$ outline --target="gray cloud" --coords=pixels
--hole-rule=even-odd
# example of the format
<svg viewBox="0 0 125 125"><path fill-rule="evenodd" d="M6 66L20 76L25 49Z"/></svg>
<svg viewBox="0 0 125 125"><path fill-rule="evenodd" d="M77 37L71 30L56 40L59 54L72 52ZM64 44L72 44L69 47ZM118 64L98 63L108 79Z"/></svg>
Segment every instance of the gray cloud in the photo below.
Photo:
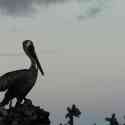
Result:
<svg viewBox="0 0 125 125"><path fill-rule="evenodd" d="M85 1L79 0L81 3L80 2L81 6L81 12L79 16L78 17L79 20L87 19L93 17L95 17L99 15L106 10L104 9L107 9L109 4L111 1L112 0L109 0L105 1L107 0L83 0Z"/></svg>
<svg viewBox="0 0 125 125"><path fill-rule="evenodd" d="M95 17L100 14L103 10L102 8L98 7L91 7L93 8L89 8L85 13L86 14L80 15L78 16L78 20L82 20L87 19L91 17L91 18L94 17Z"/></svg>
<svg viewBox="0 0 125 125"><path fill-rule="evenodd" d="M37 11L36 6L41 5L46 5L58 2L63 2L66 0L0 0L0 12L3 14L13 16L25 16L30 15L36 12Z"/></svg>
<svg viewBox="0 0 125 125"><path fill-rule="evenodd" d="M26 16L30 16L35 15L33 14L37 12L36 6L43 6L51 4L63 2L68 1L70 0L0 0L0 13L4 15L14 16L18 17L22 16L22 17ZM106 3L107 3L112 0L75 0L79 2L81 9L81 14L83 15L78 16L78 19L85 19L90 17L94 17L98 15L102 10L104 10Z"/></svg>

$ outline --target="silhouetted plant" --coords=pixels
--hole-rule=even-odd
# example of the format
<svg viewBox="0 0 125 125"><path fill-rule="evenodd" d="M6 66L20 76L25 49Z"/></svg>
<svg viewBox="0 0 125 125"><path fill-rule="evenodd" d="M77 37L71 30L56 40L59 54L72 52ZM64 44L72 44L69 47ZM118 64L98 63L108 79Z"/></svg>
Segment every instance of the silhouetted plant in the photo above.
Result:
<svg viewBox="0 0 125 125"><path fill-rule="evenodd" d="M74 103L71 108L69 107L67 107L67 109L68 113L66 114L65 118L69 118L68 123L69 125L73 125L74 121L74 117L80 117L81 113L79 109L79 107L78 109Z"/></svg>
<svg viewBox="0 0 125 125"><path fill-rule="evenodd" d="M116 117L116 114L114 112L111 117L112 118L106 117L105 120L111 124L109 125L119 125L118 121Z"/></svg>
<svg viewBox="0 0 125 125"><path fill-rule="evenodd" d="M124 121L125 120L125 116L123 116ZM125 125L125 123L122 124Z"/></svg>

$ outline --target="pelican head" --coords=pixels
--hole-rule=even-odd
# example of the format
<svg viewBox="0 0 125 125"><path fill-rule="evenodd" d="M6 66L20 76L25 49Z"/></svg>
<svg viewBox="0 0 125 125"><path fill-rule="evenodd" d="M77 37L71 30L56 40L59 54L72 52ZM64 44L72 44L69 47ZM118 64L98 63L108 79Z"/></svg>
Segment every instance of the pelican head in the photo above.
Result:
<svg viewBox="0 0 125 125"><path fill-rule="evenodd" d="M44 75L44 73L40 63L38 59L36 54L34 45L32 41L30 40L26 40L24 41L23 42L23 48L25 52L29 57L34 59L42 75Z"/></svg>

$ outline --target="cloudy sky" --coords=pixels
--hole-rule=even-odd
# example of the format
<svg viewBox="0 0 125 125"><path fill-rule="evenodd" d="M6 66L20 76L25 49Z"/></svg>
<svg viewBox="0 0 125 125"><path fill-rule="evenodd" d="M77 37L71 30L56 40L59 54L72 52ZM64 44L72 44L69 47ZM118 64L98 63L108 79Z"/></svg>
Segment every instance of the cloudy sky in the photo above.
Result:
<svg viewBox="0 0 125 125"><path fill-rule="evenodd" d="M0 0L0 55L1 60L0 63L1 75L8 71L18 69L29 66L29 61L22 49L22 41L26 39L30 39L34 41L39 58L45 72L45 79L39 75L38 81L35 86L29 94L28 97L32 98L33 102L38 105L40 104L49 111L52 113L53 124L61 121L64 117L66 106L75 103L80 107L83 114L79 122L80 125L84 124L89 125L95 122L99 124L104 122L104 116L110 115L110 113L114 112L118 113L119 116L125 114L123 112L125 101L124 102L125 78L125 37L124 33L125 31L124 25L125 19L124 6L125 2L121 0L50 0ZM55 119L59 119L56 122Z"/></svg>

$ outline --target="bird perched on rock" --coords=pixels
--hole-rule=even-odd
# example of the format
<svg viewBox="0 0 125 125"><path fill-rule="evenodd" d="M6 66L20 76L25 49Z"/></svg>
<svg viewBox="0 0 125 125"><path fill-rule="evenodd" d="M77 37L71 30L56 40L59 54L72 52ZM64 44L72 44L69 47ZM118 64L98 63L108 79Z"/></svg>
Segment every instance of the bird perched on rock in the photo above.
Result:
<svg viewBox="0 0 125 125"><path fill-rule="evenodd" d="M25 98L26 96L30 91L33 87L37 79L38 73L38 68L43 76L44 76L44 73L39 61L37 57L34 45L32 41L30 40L27 40L23 41L23 49L26 54L29 58L31 62L31 64L29 68L27 69L18 70L9 72L1 76L0 77L0 91L6 91L4 98L0 104L0 106L3 106L9 104L10 101L10 107L11 105L11 100L14 98L18 99L17 100L16 105L20 104Z"/></svg>

